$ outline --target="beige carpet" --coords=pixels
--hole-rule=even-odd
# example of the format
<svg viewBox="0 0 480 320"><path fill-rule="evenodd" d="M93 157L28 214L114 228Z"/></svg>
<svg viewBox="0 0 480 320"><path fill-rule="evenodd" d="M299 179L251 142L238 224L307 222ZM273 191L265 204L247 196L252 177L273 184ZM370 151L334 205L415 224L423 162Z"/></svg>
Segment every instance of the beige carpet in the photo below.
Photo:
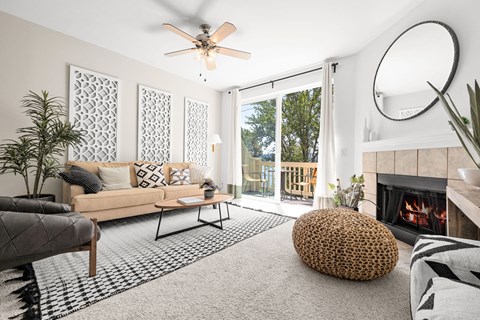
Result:
<svg viewBox="0 0 480 320"><path fill-rule="evenodd" d="M301 262L293 248L291 238L292 221L262 233L174 272L124 292L69 315L65 319L318 319L409 319L408 284L408 269L403 265L398 267L386 277L369 282L358 282L337 279L314 271Z"/></svg>

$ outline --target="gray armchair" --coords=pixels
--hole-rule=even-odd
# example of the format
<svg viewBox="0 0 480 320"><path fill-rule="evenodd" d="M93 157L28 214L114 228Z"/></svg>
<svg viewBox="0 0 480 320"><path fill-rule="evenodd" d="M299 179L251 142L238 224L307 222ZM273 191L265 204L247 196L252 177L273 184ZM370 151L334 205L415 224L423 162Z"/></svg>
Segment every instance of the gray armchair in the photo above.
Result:
<svg viewBox="0 0 480 320"><path fill-rule="evenodd" d="M0 197L0 271L28 263L62 253L76 251L89 251L89 276L96 276L96 248L99 232L96 219L89 220L76 212L72 212L69 205L36 200L6 197Z"/></svg>

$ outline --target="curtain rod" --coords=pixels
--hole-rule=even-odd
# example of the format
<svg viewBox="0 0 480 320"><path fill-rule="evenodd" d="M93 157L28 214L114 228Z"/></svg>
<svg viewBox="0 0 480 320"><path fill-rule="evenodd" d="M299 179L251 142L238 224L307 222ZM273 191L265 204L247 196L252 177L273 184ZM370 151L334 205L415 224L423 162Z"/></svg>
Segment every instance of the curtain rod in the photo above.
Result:
<svg viewBox="0 0 480 320"><path fill-rule="evenodd" d="M321 67L313 69L288 76L273 80L272 80L258 84L243 88L240 88L239 91L247 90L268 84L271 84L273 89L274 87L274 83L280 81L295 77L309 73L316 71L322 70L322 67ZM336 70L336 66L339 64L336 62L337 63L332 63L333 71L335 74Z"/></svg>

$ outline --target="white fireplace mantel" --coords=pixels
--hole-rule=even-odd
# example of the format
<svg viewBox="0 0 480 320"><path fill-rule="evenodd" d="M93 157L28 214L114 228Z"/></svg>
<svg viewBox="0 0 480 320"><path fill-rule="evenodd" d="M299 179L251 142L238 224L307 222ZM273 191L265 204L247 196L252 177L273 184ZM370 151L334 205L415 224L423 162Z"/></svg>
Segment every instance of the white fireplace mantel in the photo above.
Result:
<svg viewBox="0 0 480 320"><path fill-rule="evenodd" d="M362 152L373 152L384 151L403 150L420 149L435 148L458 147L463 146L454 132L450 133L431 136L409 137L379 140L362 143Z"/></svg>

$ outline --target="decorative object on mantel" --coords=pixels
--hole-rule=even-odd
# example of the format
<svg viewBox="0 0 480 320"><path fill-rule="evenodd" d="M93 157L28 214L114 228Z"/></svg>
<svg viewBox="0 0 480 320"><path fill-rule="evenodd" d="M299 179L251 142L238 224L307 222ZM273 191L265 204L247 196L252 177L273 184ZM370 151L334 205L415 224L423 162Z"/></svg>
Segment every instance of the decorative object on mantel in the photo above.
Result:
<svg viewBox="0 0 480 320"><path fill-rule="evenodd" d="M219 189L219 188L214 181L210 178L206 178L200 186L200 188L204 188L204 198L206 199L213 198L214 196L215 190Z"/></svg>
<svg viewBox="0 0 480 320"><path fill-rule="evenodd" d="M464 117L459 112L450 96L447 93L448 102L444 94L437 89L429 82L428 83L436 93L442 104L450 120L448 122L456 133L464 148L475 163L478 168L480 168L480 88L477 81L475 80L474 90L468 83L467 85L470 101L471 124L473 133L470 130L465 122ZM477 187L480 187L480 169L468 169L460 168L459 172L465 182Z"/></svg>
<svg viewBox="0 0 480 320"><path fill-rule="evenodd" d="M41 193L46 180L50 178L57 178L61 166L59 161L68 146L75 147L84 141L83 133L75 128L74 124L62 120L66 116L65 105L60 97L49 97L49 92L42 90L40 95L31 91L20 103L26 115L31 119L32 126L16 129L20 137L16 140L10 139L0 145L0 174L8 173L19 174L24 178L27 195L21 197L32 198L46 198ZM55 201L55 195L48 195L47 200ZM33 174L33 189L30 183Z"/></svg>
<svg viewBox="0 0 480 320"><path fill-rule="evenodd" d="M467 183L475 187L480 188L480 170L475 168L458 168L458 171L462 179Z"/></svg>
<svg viewBox="0 0 480 320"><path fill-rule="evenodd" d="M364 126L363 131L363 142L367 142L370 141L370 131L367 125L367 119L365 118Z"/></svg>
<svg viewBox="0 0 480 320"><path fill-rule="evenodd" d="M335 204L340 207L344 207L349 208L353 210L358 211L359 202L364 200L364 190L363 192L364 184L364 179L363 175L358 176L358 177L354 174L350 179L350 185L347 189L342 189L341 186L340 179L337 179L337 184L329 183L328 185L329 189L333 190L333 199Z"/></svg>

